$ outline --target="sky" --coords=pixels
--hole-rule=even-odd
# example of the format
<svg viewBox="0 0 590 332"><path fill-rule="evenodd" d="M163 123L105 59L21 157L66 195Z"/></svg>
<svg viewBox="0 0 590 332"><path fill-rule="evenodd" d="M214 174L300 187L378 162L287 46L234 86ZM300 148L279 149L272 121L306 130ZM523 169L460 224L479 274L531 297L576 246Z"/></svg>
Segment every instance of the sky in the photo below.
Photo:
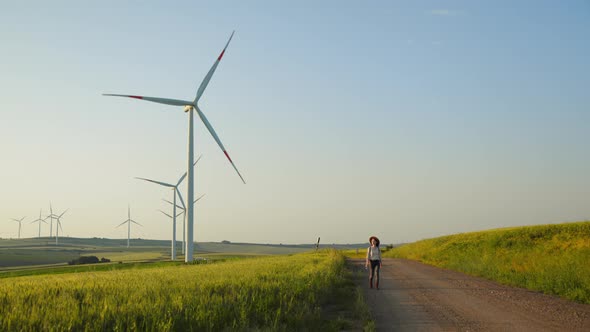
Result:
<svg viewBox="0 0 590 332"><path fill-rule="evenodd" d="M65 236L126 238L126 228L116 226L127 219L128 204L132 218L144 226L131 228L131 238L171 239L172 223L157 209L171 210L162 199L172 199L172 191L133 177L175 182L187 169L187 117L182 108L123 98L103 97L105 92L192 100L199 84L223 48L233 29L236 33L199 104L248 184L244 185L200 120L195 118L195 155L203 155L196 167L195 196L206 195L195 206L195 238L197 242L312 243L360 243L377 234L383 243L400 243L449 234L516 226L590 220L590 189L588 135L590 120L590 3L586 1L290 1L99 1L21 1L2 3L0 13L0 238L17 237L18 225L10 219L24 217L22 237L37 237L38 226L29 222L48 213L50 204L58 214L69 208L62 221ZM50 231L42 224L42 236Z"/></svg>

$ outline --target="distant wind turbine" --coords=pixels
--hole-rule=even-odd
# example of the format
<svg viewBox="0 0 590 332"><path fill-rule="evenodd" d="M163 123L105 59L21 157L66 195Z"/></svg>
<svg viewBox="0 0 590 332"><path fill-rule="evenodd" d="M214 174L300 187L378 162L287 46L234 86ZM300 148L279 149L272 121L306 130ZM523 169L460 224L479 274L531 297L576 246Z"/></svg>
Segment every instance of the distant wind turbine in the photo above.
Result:
<svg viewBox="0 0 590 332"><path fill-rule="evenodd" d="M61 228L63 233L63 229L61 225L61 219L63 216L68 210L67 208L61 215L57 216L56 217L56 245L58 245L59 232L59 228L60 230Z"/></svg>
<svg viewBox="0 0 590 332"><path fill-rule="evenodd" d="M40 238L41 232L41 222L48 224L47 223L45 220L47 218L43 219L41 218L42 210L40 209L39 217L38 219L31 222L32 223L38 222L39 224L39 233L38 237Z"/></svg>
<svg viewBox="0 0 590 332"><path fill-rule="evenodd" d="M195 98L191 101L163 98L132 95L108 94L102 94L108 96L128 97L163 104L177 106L184 106L184 111L188 113L188 161L187 165L188 169L187 199L189 202L193 201L194 195L194 180L193 163L194 153L193 130L193 109L198 115L225 155L245 185L245 181L233 162L212 126L198 106L198 101L202 96L217 67L223 56L234 34L233 31L223 50L201 83L197 91ZM186 249L185 262L192 262L193 257L194 217L193 204L189 204L187 211L186 242Z"/></svg>
<svg viewBox="0 0 590 332"><path fill-rule="evenodd" d="M51 238L53 236L52 234L53 220L55 216L52 211L52 205L50 201L50 214L44 219L50 218L50 232L49 237Z"/></svg>
<svg viewBox="0 0 590 332"><path fill-rule="evenodd" d="M12 218L12 220L19 223L18 239L20 239L21 233L22 221L27 217L23 217L20 219L16 219Z"/></svg>
<svg viewBox="0 0 590 332"><path fill-rule="evenodd" d="M44 219L50 218L51 222L50 223L50 229L51 227L50 233L50 237L52 237L52 222L55 218L56 222L56 246L58 243L59 232L58 227L61 227L61 224L58 219L62 217L68 210L67 208L61 215L57 215L52 212L52 207L50 202L50 214Z"/></svg>
<svg viewBox="0 0 590 332"><path fill-rule="evenodd" d="M176 238L175 234L176 230L176 227L173 226L173 234L171 242L173 243L171 245L172 249L171 256L171 260L176 260ZM182 212L176 215L173 215L173 216L161 210L158 210L162 213L172 219L173 224L177 223L176 222L176 217L177 217L182 214Z"/></svg>
<svg viewBox="0 0 590 332"><path fill-rule="evenodd" d="M184 213L185 213L186 209L185 207L180 206L177 204L176 203L176 207L183 211L177 215L180 215ZM199 201L199 200L205 196L205 193L198 197L198 198L194 200L193 204L194 204ZM166 199L161 199L171 205L175 204L174 203Z"/></svg>
<svg viewBox="0 0 590 332"><path fill-rule="evenodd" d="M174 205L182 211L182 212L177 215L183 214L183 227L186 220L186 206L180 206L168 200L164 199L162 200L172 205ZM193 204L195 203L202 198L206 194L202 194L201 196L194 200ZM184 242L185 238L184 233L183 231L183 248L182 252L183 254L185 253ZM180 197L180 192L179 195Z"/></svg>
<svg viewBox="0 0 590 332"><path fill-rule="evenodd" d="M172 235L171 254L172 260L176 260L176 197L177 193L183 207L185 206L184 201L180 192L178 188L179 186L187 175L186 171L179 179L175 185L168 183L158 181L145 178L137 177L135 178L142 180L154 183L165 187L172 188L173 194L174 205L173 206L173 218ZM183 223L183 248L184 246L185 233L184 230L184 221ZM195 166L201 158L203 156L199 156L199 158L194 162L193 166Z"/></svg>
<svg viewBox="0 0 590 332"><path fill-rule="evenodd" d="M128 219L122 223L115 227L117 228L121 226L126 223L128 224L128 233L127 244L127 248L129 248L130 244L130 224L133 223L143 227L142 225L135 221L131 219L130 214L130 206L128 206Z"/></svg>

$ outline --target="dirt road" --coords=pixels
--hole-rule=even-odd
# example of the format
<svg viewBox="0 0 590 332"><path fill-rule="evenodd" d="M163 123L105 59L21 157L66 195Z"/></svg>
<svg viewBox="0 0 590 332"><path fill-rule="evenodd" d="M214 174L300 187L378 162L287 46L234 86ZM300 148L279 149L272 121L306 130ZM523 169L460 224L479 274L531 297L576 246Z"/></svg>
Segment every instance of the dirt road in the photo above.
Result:
<svg viewBox="0 0 590 332"><path fill-rule="evenodd" d="M590 331L590 305L578 304L555 297L525 290L505 286L479 278L422 264L418 262L398 259L384 259L379 290L370 289L364 268L364 260L351 260L358 281L362 286L376 323L377 331Z"/></svg>

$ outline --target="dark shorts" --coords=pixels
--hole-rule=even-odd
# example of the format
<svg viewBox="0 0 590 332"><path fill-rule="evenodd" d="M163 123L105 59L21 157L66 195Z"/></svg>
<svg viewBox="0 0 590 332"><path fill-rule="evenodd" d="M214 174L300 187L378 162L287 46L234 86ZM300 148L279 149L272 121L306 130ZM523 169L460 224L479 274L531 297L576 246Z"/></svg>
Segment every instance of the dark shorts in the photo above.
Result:
<svg viewBox="0 0 590 332"><path fill-rule="evenodd" d="M380 270L380 265L381 261L379 260L370 260L371 266L370 273L369 275L372 280L374 276L377 280L379 280Z"/></svg>

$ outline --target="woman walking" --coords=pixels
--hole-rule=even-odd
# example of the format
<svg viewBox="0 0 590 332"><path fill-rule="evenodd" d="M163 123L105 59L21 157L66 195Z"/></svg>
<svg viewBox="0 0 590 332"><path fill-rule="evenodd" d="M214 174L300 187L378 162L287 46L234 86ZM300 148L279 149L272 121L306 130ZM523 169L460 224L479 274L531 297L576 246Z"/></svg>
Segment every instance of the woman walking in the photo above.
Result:
<svg viewBox="0 0 590 332"><path fill-rule="evenodd" d="M371 245L368 249L366 259L365 268L369 268L368 267L370 263L370 268L371 266L369 277L369 282L370 288L373 288L373 281L376 273L375 284L375 288L378 289L379 287L379 275L380 269L382 265L381 257L381 253L379 247L380 242L378 238L372 235L369 239Z"/></svg>

